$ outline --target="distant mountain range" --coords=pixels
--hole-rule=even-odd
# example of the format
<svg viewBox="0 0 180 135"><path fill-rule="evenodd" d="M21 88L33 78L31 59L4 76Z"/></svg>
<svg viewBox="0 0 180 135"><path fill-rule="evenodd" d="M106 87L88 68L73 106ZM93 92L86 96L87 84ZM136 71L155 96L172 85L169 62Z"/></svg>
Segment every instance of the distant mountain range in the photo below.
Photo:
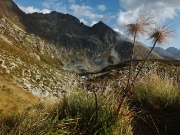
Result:
<svg viewBox="0 0 180 135"><path fill-rule="evenodd" d="M30 14L26 14L18 8L18 6L11 0L0 0L0 13L1 17L6 19L29 34L33 34L39 38L41 44L43 43L46 47L51 49L51 51L46 53L50 55L45 55L44 49L42 45L39 46L35 45L39 48L33 48L33 50L29 50L28 53L36 55L42 62L42 60L48 63L52 63L54 61L53 65L56 65L57 68L63 68L70 71L80 72L87 71L96 71L101 69L106 66L116 64L130 59L132 45L132 41L120 34L116 32L108 26L101 21L91 27L85 25L78 19L72 15L59 13L54 11L48 14L36 13ZM141 43L137 42L135 50L135 59L144 59L149 51L150 49ZM25 43L24 39L20 33L16 33L16 36L13 37L19 40L19 44L24 44L24 48L28 48L28 45L23 43ZM7 41L11 42L13 33L11 33L14 30L10 30L9 35L1 33L1 37ZM153 52L150 58L153 59L161 59L163 58L154 52ZM51 61L46 57L51 55ZM40 44L34 41L33 40L32 44ZM36 49L38 51L32 51ZM23 50L26 51L26 49Z"/></svg>
<svg viewBox="0 0 180 135"><path fill-rule="evenodd" d="M155 46L154 51L161 56L166 59L173 59L180 60L180 49L178 49L174 47L170 47L166 49L164 49L160 47L156 47Z"/></svg>

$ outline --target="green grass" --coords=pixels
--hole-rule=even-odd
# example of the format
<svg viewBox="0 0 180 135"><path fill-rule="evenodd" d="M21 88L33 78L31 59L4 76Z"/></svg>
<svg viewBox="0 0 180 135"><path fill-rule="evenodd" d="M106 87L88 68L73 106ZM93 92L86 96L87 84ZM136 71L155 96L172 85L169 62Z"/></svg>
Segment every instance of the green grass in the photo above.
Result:
<svg viewBox="0 0 180 135"><path fill-rule="evenodd" d="M119 133L125 134L123 133L129 134L131 133L130 116L129 108L124 106L121 112L123 117L121 117L117 120L116 118L115 120L115 99L108 96L113 96L111 95L106 95L106 99L101 93L97 93L98 101L98 108L96 111L94 96L94 94L92 93L87 94L87 92L83 90L79 90L78 92L73 94L69 96L65 96L61 102L57 104L56 110L59 117L58 116L58 121L60 121L60 125L64 127L65 125L66 132L71 133L69 134L97 135L107 135L115 133L121 134ZM65 124L61 122L65 120ZM97 110L97 114L96 116L96 112ZM108 99L111 98L111 100Z"/></svg>
<svg viewBox="0 0 180 135"><path fill-rule="evenodd" d="M21 90L13 84L6 81L1 81L1 96L4 92L4 101L6 99L5 95L10 94L7 102L12 102L10 99L13 99L13 104L12 108L0 108L7 112L11 109L16 110L7 115L3 114L0 123L0 134L3 135L27 134L48 135L64 135L68 134L73 135L129 135L137 134L148 135L157 135L161 134L174 135L178 134L180 129L180 95L179 88L171 82L153 75L144 81L142 82L138 82L135 89L132 94L122 107L118 118L115 117L115 112L117 105L116 93L112 91L108 92L97 92L98 105L98 109L96 110L94 96L94 93L87 93L84 89L72 90L71 95L65 94L64 97L56 102L44 101L29 102L33 96L29 93L20 94ZM20 95L24 95L25 99L18 100L21 96ZM14 92L17 88L19 95ZM0 102L1 107L3 102ZM17 107L19 106L25 106L23 107ZM96 117L96 111L98 115Z"/></svg>
<svg viewBox="0 0 180 135"><path fill-rule="evenodd" d="M97 134L97 135L121 134L131 134L131 130L132 128L130 124L130 112L127 106L122 109L121 113L122 113L121 117L117 120L115 118L115 100L111 96L113 95L108 95L105 97L101 93L97 93L98 101L98 110L96 110L95 103L94 96L93 92L88 94L85 90L78 89L73 91L76 91L70 95L64 95L64 98L54 103L53 102L37 101L35 103L31 103L27 102L27 101L32 100L30 96L26 95L26 101L28 107L24 107L20 108L17 106L27 106L24 102L18 100L18 95L12 94L14 96L9 97L20 102L15 103L13 100L12 108L8 109L8 110L4 107L1 109L5 109L3 111L8 111L11 109L15 110L11 114L7 115L3 114L0 123L0 135L30 134L41 135L39 134L56 135L63 134L80 135L78 134L87 135L91 135ZM8 92L11 86L2 88L6 91L2 92ZM13 94L17 87L15 86L11 89ZM10 98L7 102L10 102ZM3 104L0 102L0 106ZM98 115L96 117L96 111ZM18 92L20 92L20 87Z"/></svg>
<svg viewBox="0 0 180 135"><path fill-rule="evenodd" d="M134 117L134 130L136 134L145 134L149 135L158 134L162 134L175 135L179 133L180 133L180 92L178 86L174 84L168 80L164 79L160 79L160 78L156 76L153 76L149 78L144 79L149 81L144 81L138 84L133 94L133 99L131 99L131 105L137 114L138 115Z"/></svg>

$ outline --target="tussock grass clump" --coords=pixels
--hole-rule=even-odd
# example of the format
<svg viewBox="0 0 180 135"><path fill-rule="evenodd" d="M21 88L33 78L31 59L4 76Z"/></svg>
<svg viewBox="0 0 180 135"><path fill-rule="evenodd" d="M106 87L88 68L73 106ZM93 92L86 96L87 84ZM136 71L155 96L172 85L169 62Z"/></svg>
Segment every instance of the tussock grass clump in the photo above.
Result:
<svg viewBox="0 0 180 135"><path fill-rule="evenodd" d="M26 92L12 83L0 80L2 85L0 92L3 97L1 99L0 106L1 110L0 115L0 135L21 134L51 134L55 135L62 134L69 134L73 135L82 134L84 135L89 134L98 134L102 135L115 134L132 134L132 127L131 125L132 115L127 105L123 106L120 112L120 116L117 120L114 114L115 114L115 99L113 93L102 94L101 92L97 92L98 106L96 109L96 102L94 99L94 92L87 93L87 91L81 89L75 90L70 95L64 94L64 99L59 99L56 103L52 102L41 101L37 99L30 93Z"/></svg>
<svg viewBox="0 0 180 135"><path fill-rule="evenodd" d="M134 125L134 129L135 133L140 134L154 135L155 134L171 134L175 135L179 133L180 131L180 123L179 125L180 117L180 92L178 86L173 86L173 83L166 79L160 79L158 76L154 75L150 76L152 77L145 79L148 81L140 82L138 83L133 94L133 98L131 101L131 103L137 114L134 118L135 123Z"/></svg>
<svg viewBox="0 0 180 135"><path fill-rule="evenodd" d="M162 79L155 75L152 75L149 81L142 82L138 84L136 88L136 92L134 92L134 93L136 97L144 108L149 108L147 109L154 108L161 108L165 109L166 108L170 110L180 109L180 92L178 88L178 86L173 86L174 83L173 83L166 79Z"/></svg>
<svg viewBox="0 0 180 135"><path fill-rule="evenodd" d="M130 134L132 133L131 120L130 112L128 107L123 107L122 111L120 112L122 117L117 118L116 120L115 113L115 99L111 98L111 100L107 97L102 96L101 93L97 93L98 104L98 108L96 108L96 102L94 99L94 94L92 93L87 94L86 90L85 92L81 91L76 94L69 96L70 97L65 96L61 103L59 105L59 113L58 111L60 121L67 118L71 119L73 121L68 127L67 131L71 133L72 134L100 134L104 135L109 134L116 134L114 133L123 134ZM97 115L96 117L96 113L97 111Z"/></svg>

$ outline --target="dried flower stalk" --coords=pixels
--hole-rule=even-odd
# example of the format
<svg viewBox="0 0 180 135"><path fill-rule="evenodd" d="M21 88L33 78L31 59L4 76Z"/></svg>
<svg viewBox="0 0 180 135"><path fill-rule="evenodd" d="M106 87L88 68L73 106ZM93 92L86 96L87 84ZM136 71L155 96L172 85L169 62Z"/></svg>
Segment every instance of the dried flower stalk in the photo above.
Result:
<svg viewBox="0 0 180 135"><path fill-rule="evenodd" d="M152 24L153 24L152 16L151 18L148 11L147 13L146 11L146 13L139 16L134 23L131 23L127 25L126 26L127 31L128 35L129 35L133 36L134 40L133 41L133 45L131 55L131 60L129 69L129 73L127 83L127 85L124 91L123 95L122 100L119 105L117 111L117 116L123 103L127 95L130 88L130 82L132 74L133 65L134 53L136 42L136 37L137 39L138 35L143 34L145 33L147 28Z"/></svg>
<svg viewBox="0 0 180 135"><path fill-rule="evenodd" d="M153 41L153 45L151 49L143 63L135 77L132 82L130 87L131 87L132 90L134 88L132 88L135 82L137 78L137 77L145 64L153 50L157 43L162 45L167 44L167 40L175 36L173 35L174 31L171 27L167 28L165 28L169 25L167 24L162 27L158 26L156 26L156 27L152 29L151 33L149 35L149 39L152 39Z"/></svg>

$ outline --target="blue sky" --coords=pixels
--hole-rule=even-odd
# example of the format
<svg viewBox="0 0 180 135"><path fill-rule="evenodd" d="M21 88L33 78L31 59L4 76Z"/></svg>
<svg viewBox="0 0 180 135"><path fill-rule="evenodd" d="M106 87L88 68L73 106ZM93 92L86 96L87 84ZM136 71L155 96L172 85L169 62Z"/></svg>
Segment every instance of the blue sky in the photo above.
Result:
<svg viewBox="0 0 180 135"><path fill-rule="evenodd" d="M77 17L80 21L89 26L91 26L97 22L102 21L106 24L115 30L120 32L126 34L125 30L123 26L135 20L138 14L146 10L150 11L153 16L155 21L159 24L162 25L173 20L171 24L175 30L175 38L169 40L168 45L164 46L164 49L168 47L173 46L180 49L180 0L14 0L23 11L27 13L40 12L44 13L48 13L52 11L55 11L63 13L68 13ZM144 43L150 46L151 42L149 40L148 42L141 37L140 36L139 40Z"/></svg>

